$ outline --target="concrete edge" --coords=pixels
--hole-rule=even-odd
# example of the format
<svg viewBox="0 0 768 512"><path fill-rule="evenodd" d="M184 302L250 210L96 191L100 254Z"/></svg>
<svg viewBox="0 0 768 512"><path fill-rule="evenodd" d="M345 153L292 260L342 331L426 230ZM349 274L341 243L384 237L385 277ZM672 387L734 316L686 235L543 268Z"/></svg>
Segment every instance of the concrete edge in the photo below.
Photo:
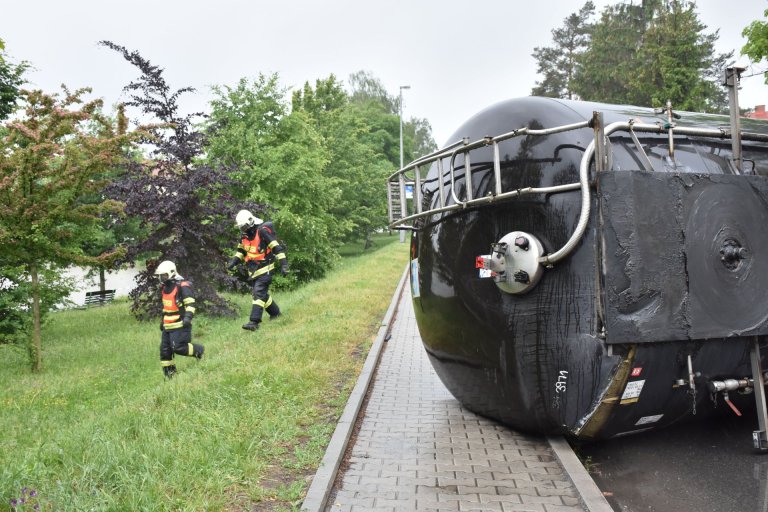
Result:
<svg viewBox="0 0 768 512"><path fill-rule="evenodd" d="M409 265L407 265L396 289L389 307L367 356L360 374L335 429L322 460L314 477L302 504L301 511L306 512L319 512L323 510L329 497L340 465L357 419L358 414L369 387L382 350L384 341L392 322L408 276Z"/></svg>
<svg viewBox="0 0 768 512"><path fill-rule="evenodd" d="M586 508L590 512L613 512L612 508L596 484L563 436L548 436L547 441L567 474L573 482L580 497Z"/></svg>

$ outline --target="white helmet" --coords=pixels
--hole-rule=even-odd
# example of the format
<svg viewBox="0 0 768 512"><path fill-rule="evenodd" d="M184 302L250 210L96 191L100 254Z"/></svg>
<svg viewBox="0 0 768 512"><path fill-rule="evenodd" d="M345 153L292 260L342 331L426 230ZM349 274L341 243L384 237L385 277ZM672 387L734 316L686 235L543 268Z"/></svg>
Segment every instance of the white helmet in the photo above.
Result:
<svg viewBox="0 0 768 512"><path fill-rule="evenodd" d="M240 210L236 216L236 224L241 232L245 232L249 229L259 225L263 223L263 220L253 215L247 210Z"/></svg>
<svg viewBox="0 0 768 512"><path fill-rule="evenodd" d="M171 261L166 260L160 263L156 269L154 274L159 276L160 281L164 282L169 280L178 279L183 279L183 277L178 274L175 264Z"/></svg>

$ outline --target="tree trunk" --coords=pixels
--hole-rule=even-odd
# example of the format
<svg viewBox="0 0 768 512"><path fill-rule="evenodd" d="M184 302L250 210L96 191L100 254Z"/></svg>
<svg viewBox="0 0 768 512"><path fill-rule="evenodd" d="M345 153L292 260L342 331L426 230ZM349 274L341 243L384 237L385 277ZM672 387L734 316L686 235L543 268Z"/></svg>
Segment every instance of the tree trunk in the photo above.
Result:
<svg viewBox="0 0 768 512"><path fill-rule="evenodd" d="M38 372L42 370L41 324L40 301L40 291L37 265L30 265L30 273L32 285L32 304L33 326L32 338L31 342L32 368L33 372Z"/></svg>
<svg viewBox="0 0 768 512"><path fill-rule="evenodd" d="M99 268L99 288L102 293L106 290L105 279L105 269L102 265Z"/></svg>

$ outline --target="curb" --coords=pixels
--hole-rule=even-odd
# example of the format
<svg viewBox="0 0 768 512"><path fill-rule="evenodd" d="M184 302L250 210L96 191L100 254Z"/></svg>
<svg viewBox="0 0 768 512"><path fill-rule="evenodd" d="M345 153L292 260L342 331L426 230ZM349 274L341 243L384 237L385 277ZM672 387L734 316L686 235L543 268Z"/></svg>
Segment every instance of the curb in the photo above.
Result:
<svg viewBox="0 0 768 512"><path fill-rule="evenodd" d="M587 511L592 512L614 512L612 508L596 484L575 454L570 446L562 436L548 436L547 440L566 473L571 479Z"/></svg>
<svg viewBox="0 0 768 512"><path fill-rule="evenodd" d="M388 333L407 279L409 267L407 264L405 270L396 289L389 307L383 319L377 335L370 349L360 374L335 429L322 460L309 488L301 508L301 512L319 512L323 510L329 497L340 465L357 419L358 414L369 387L382 350L385 338Z"/></svg>

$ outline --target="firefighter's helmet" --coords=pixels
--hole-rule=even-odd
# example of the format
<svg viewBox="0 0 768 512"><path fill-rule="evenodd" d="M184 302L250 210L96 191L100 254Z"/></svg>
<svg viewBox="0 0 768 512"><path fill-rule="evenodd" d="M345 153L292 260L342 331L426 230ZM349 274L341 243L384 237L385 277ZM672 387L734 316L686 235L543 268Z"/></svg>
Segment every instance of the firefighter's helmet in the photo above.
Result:
<svg viewBox="0 0 768 512"><path fill-rule="evenodd" d="M154 274L158 276L161 282L165 282L171 280L180 279L184 278L178 274L175 264L172 261L166 260L159 264L154 273Z"/></svg>
<svg viewBox="0 0 768 512"><path fill-rule="evenodd" d="M257 226L263 223L263 220L255 216L247 210L242 210L237 213L236 218L236 223L241 232L245 232L252 228Z"/></svg>

